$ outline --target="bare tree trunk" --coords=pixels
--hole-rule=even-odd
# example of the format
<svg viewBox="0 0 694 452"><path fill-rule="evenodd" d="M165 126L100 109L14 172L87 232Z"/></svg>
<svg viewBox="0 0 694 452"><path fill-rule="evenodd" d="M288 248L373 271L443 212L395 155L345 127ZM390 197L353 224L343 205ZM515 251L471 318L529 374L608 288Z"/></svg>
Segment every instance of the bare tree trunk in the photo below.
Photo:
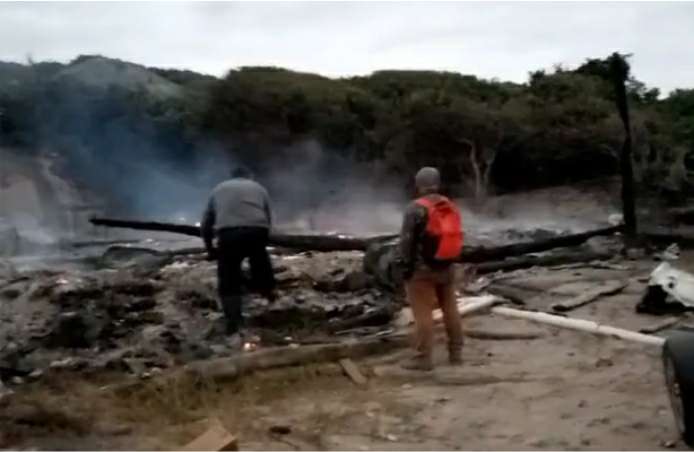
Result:
<svg viewBox="0 0 694 452"><path fill-rule="evenodd" d="M492 169L498 153L498 146L491 149L485 159L485 166L484 171L482 177L482 183L484 190L485 196L489 194L491 174Z"/></svg>
<svg viewBox="0 0 694 452"><path fill-rule="evenodd" d="M468 157L474 174L474 183L473 187L475 200L480 200L482 193L482 172L478 158L477 153L478 150L476 145L473 141L466 138L458 139L460 143L468 147L469 151Z"/></svg>
<svg viewBox="0 0 694 452"><path fill-rule="evenodd" d="M471 163L474 173L475 178L474 193L475 199L478 200L481 198L482 186L482 176L481 171L480 164L477 158L477 149L473 143L470 154L470 159Z"/></svg>
<svg viewBox="0 0 694 452"><path fill-rule="evenodd" d="M632 162L632 137L626 90L625 83L628 78L629 68L624 56L614 53L610 58L611 67L615 89L616 99L616 103L625 131L625 137L620 155L620 166L622 182L621 196L623 207L623 214L625 226L625 237L629 240L634 240L637 233L637 223L635 205L634 172Z"/></svg>

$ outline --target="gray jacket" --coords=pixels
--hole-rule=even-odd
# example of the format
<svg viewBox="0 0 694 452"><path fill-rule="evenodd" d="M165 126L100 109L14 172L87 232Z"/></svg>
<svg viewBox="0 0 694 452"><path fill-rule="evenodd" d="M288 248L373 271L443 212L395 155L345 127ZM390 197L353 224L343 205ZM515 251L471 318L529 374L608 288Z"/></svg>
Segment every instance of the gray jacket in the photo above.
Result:
<svg viewBox="0 0 694 452"><path fill-rule="evenodd" d="M250 179L242 178L233 178L219 184L212 192L201 223L202 236L206 243L211 245L214 232L223 229L237 227L262 227L270 229L272 224L272 218L269 195L266 189L258 183Z"/></svg>

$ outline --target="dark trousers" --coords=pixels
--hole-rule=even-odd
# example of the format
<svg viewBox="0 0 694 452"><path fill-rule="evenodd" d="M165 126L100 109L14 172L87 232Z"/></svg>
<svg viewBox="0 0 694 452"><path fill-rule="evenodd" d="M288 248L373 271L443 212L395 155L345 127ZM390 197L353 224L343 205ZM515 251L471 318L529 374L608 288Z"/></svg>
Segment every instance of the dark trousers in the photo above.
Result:
<svg viewBox="0 0 694 452"><path fill-rule="evenodd" d="M241 266L244 259L248 258L251 270L251 288L267 296L274 288L275 280L270 258L266 248L269 240L269 232L267 228L257 227L237 227L221 229L218 233L218 289L221 302L227 322L227 333L232 334L237 332L242 325L242 295L245 281L242 272Z"/></svg>

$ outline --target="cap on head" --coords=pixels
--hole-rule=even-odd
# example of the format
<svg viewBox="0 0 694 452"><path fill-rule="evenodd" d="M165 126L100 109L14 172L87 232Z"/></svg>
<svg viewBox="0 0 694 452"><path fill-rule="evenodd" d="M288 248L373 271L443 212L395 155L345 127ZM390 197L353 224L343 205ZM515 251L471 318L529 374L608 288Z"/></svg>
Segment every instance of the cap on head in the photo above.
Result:
<svg viewBox="0 0 694 452"><path fill-rule="evenodd" d="M235 168L234 168L231 173L232 178L250 178L252 177L252 173L249 169L244 166L239 166Z"/></svg>
<svg viewBox="0 0 694 452"><path fill-rule="evenodd" d="M420 194L429 194L438 192L440 188L440 173L436 168L430 167L422 167L417 173L415 177L415 183L417 190Z"/></svg>

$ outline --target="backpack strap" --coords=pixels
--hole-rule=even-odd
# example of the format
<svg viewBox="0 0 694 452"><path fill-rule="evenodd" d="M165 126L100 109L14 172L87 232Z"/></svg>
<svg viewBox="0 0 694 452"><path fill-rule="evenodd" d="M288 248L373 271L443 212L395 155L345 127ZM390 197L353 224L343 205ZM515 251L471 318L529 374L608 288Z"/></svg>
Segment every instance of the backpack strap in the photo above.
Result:
<svg viewBox="0 0 694 452"><path fill-rule="evenodd" d="M447 197L441 196L437 199L433 200L425 196L417 199L415 203L425 208L429 211L437 205L444 204L448 205L452 203Z"/></svg>
<svg viewBox="0 0 694 452"><path fill-rule="evenodd" d="M435 204L433 201L426 197L421 197L416 200L415 203L423 207L427 208L427 210L431 209Z"/></svg>

